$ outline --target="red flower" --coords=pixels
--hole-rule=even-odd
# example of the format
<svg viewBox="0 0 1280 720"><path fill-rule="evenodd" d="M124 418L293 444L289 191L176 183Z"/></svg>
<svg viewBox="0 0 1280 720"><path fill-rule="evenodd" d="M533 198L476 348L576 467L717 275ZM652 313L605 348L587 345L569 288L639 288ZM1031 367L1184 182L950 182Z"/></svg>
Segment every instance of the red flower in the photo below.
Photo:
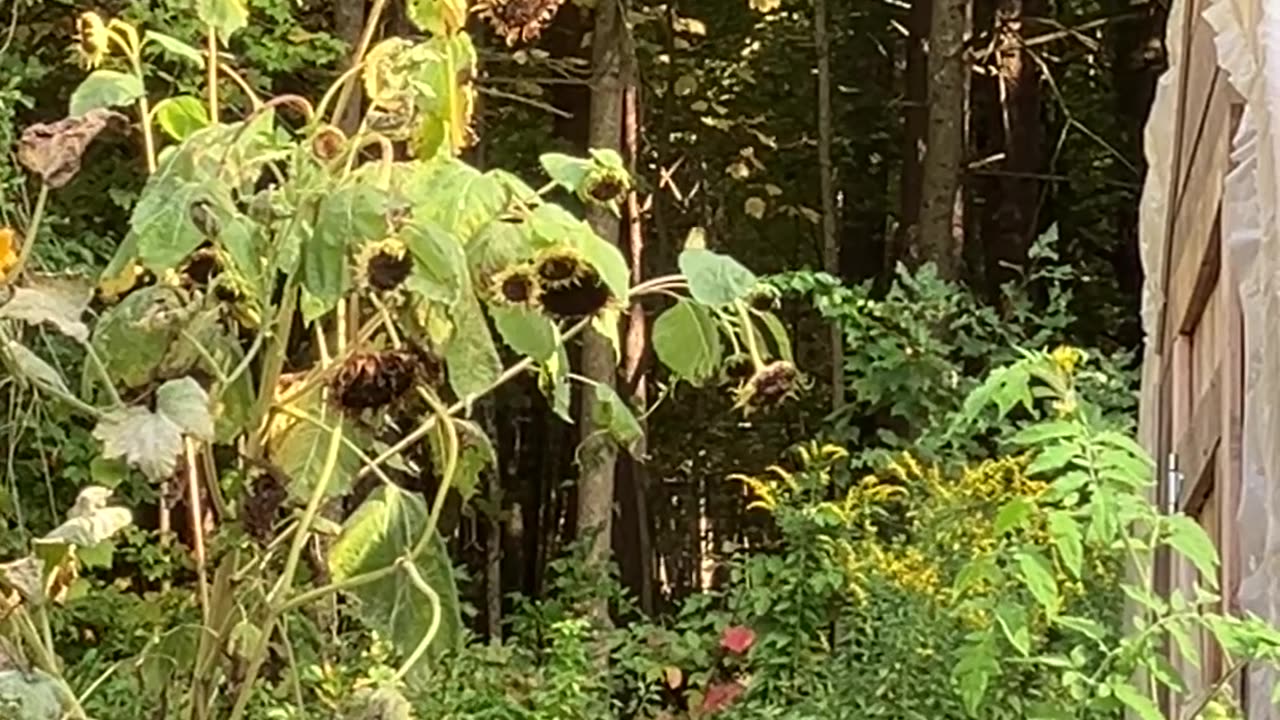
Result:
<svg viewBox="0 0 1280 720"><path fill-rule="evenodd" d="M701 709L704 714L712 714L725 709L737 700L746 689L740 682L736 681L714 684L708 687Z"/></svg>
<svg viewBox="0 0 1280 720"><path fill-rule="evenodd" d="M739 625L725 627L720 643L721 647L737 655L744 654L755 643L756 635L751 628Z"/></svg>

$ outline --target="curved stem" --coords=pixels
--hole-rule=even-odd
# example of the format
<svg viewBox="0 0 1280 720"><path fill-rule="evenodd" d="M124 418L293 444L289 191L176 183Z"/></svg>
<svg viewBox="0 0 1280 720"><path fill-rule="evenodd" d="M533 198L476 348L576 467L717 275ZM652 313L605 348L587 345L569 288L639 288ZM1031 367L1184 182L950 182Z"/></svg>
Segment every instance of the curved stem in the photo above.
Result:
<svg viewBox="0 0 1280 720"><path fill-rule="evenodd" d="M742 325L743 339L747 346L752 363L756 371L760 371L765 366L762 355L755 337L755 329L747 309L747 305L741 301L734 301Z"/></svg>
<svg viewBox="0 0 1280 720"><path fill-rule="evenodd" d="M375 0L365 21L364 31L352 58L353 69L362 63L371 45L373 36L377 29L380 18L387 4L386 0ZM331 121L333 125L338 125L354 91L356 85L349 76L343 84L335 106Z"/></svg>
<svg viewBox="0 0 1280 720"><path fill-rule="evenodd" d="M424 579L415 564L411 562L400 562L398 566L405 571L414 586L427 597L432 611L431 621L425 634L413 652L402 664L393 677L393 683L403 680L429 649L437 634L441 623L443 613L439 596Z"/></svg>

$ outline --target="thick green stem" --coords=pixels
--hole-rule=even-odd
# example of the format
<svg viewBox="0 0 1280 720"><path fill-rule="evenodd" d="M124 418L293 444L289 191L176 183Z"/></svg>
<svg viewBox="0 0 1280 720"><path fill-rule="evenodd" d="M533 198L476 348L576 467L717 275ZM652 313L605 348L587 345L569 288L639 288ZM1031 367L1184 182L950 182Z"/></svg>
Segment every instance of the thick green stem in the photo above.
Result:
<svg viewBox="0 0 1280 720"><path fill-rule="evenodd" d="M734 301L741 322L743 339L747 346L751 361L754 368L757 372L763 369L765 365L762 354L759 348L755 334L755 328L750 318L747 305L741 301Z"/></svg>

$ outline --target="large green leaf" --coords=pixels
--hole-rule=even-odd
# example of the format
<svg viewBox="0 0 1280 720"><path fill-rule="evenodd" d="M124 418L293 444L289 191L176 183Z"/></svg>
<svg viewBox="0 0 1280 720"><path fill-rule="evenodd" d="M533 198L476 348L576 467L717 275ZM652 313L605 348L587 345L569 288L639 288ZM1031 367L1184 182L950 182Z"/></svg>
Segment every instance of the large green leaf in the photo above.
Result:
<svg viewBox="0 0 1280 720"><path fill-rule="evenodd" d="M329 570L335 582L391 567L417 545L426 530L427 510L423 499L391 485L383 485L373 492L343 525L343 531L328 553ZM360 601L359 610L364 620L392 642L399 652L406 656L413 652L427 634L433 618L433 610L428 598L412 583L402 569L377 581L362 585L350 592ZM458 646L463 632L455 579L443 539L433 530L427 549L413 561L421 576L439 597L441 615L437 632L426 657L431 658Z"/></svg>
<svg viewBox="0 0 1280 720"><path fill-rule="evenodd" d="M186 299L175 289L163 286L150 286L131 293L119 304L106 311L94 329L92 344L102 359L109 377L127 387L139 387L148 383L158 368L164 363L170 347L189 318L188 310L184 307Z"/></svg>
<svg viewBox="0 0 1280 720"><path fill-rule="evenodd" d="M660 361L678 376L695 384L700 384L715 375L721 363L723 350L718 328L709 311L699 304L682 299L658 317L654 324L652 335L654 350Z"/></svg>
<svg viewBox="0 0 1280 720"><path fill-rule="evenodd" d="M474 278L479 281L485 280L502 270L532 258L534 254L532 239L528 223L497 220L486 224L466 246L465 250L469 267Z"/></svg>
<svg viewBox="0 0 1280 720"><path fill-rule="evenodd" d="M244 0L197 0L196 5L197 16L203 24L213 26L217 31L219 38L225 43L230 36L248 25L249 12Z"/></svg>
<svg viewBox="0 0 1280 720"><path fill-rule="evenodd" d="M557 335L555 327L546 317L531 309L520 306L495 306L490 309L496 327L505 342L512 350L541 362L548 360L555 352L557 345Z"/></svg>
<svg viewBox="0 0 1280 720"><path fill-rule="evenodd" d="M161 172L151 178L138 201L130 221L130 227L137 237L137 250L142 264L158 275L177 267L199 246L217 232L217 227L209 227L209 223L231 209L232 203L225 187L211 180L189 181L175 172Z"/></svg>
<svg viewBox="0 0 1280 720"><path fill-rule="evenodd" d="M70 100L69 113L72 117L79 117L95 109L123 106L133 103L145 94L145 89L140 79L135 75L104 69L98 69L88 75L74 91Z"/></svg>
<svg viewBox="0 0 1280 720"><path fill-rule="evenodd" d="M143 43L154 43L170 55L176 58L187 60L200 67L204 67L204 59L199 50L176 38L153 30L147 30L144 35Z"/></svg>
<svg viewBox="0 0 1280 720"><path fill-rule="evenodd" d="M725 305L745 298L757 284L757 277L733 258L703 249L686 249L681 254L677 263L688 281L691 296L698 302L714 306Z"/></svg>
<svg viewBox="0 0 1280 720"><path fill-rule="evenodd" d="M387 230L385 211L386 198L381 191L367 184L353 184L339 189L323 198L320 203L314 233L303 243L301 261L303 286L319 304L306 314L308 322L334 307L348 285L347 247L383 237Z"/></svg>
<svg viewBox="0 0 1280 720"><path fill-rule="evenodd" d="M495 219L507 208L508 194L501 182L492 176L484 174L460 160L452 157L418 163L402 168L397 186L412 208L412 214L415 219L428 219L437 222L447 231L455 235L459 243L466 244L483 227Z"/></svg>
<svg viewBox="0 0 1280 720"><path fill-rule="evenodd" d="M454 331L445 349L445 360L450 386L459 398L468 398L484 392L502 373L502 364L493 341L483 310L473 294L463 297L451 315L454 326Z"/></svg>
<svg viewBox="0 0 1280 720"><path fill-rule="evenodd" d="M547 153L540 156L539 160L543 168L551 179L570 192L577 193L593 164L589 160L560 153Z"/></svg>

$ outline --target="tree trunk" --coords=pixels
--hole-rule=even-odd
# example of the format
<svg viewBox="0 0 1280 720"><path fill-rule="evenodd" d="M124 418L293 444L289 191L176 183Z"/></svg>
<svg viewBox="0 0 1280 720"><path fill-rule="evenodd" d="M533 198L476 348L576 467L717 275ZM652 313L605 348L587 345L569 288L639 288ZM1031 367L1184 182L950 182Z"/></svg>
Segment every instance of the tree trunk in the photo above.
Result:
<svg viewBox="0 0 1280 720"><path fill-rule="evenodd" d="M1035 234L1040 197L1040 181L1032 177L1041 171L1042 129L1040 115L1039 74L1033 60L1023 48L1024 17L1041 15L1042 6L1039 0L997 0L995 11L993 34L996 50L997 76L1004 158L1003 171L996 186L996 197L988 199L995 205L992 225L982 239L985 249L985 265L990 288L997 294L1002 285L1016 278L1026 262L1028 249Z"/></svg>
<svg viewBox="0 0 1280 720"><path fill-rule="evenodd" d="M832 156L831 53L828 20L827 0L814 0L814 35L817 57L817 93L818 157L822 213L821 226L824 270L834 276L840 275L840 251L837 235L837 225ZM830 323L830 374L832 411L839 411L844 405L844 369L842 345L842 331L839 323Z"/></svg>
<svg viewBox="0 0 1280 720"><path fill-rule="evenodd" d="M902 163L899 183L899 223L892 241L892 246L885 256L884 277L891 281L896 263L901 260L907 249L915 245L919 236L919 226L923 186L923 162L925 154L929 116L928 103L929 77L926 47L931 25L932 0L913 0L908 20L908 34L906 41L904 82Z"/></svg>
<svg viewBox="0 0 1280 720"><path fill-rule="evenodd" d="M361 34L364 28L365 14L365 0L337 0L334 6L334 27L337 35L354 53L359 44ZM338 125L348 135L353 134L359 126L362 110L361 93L353 91ZM349 56L343 67L344 71L351 67L353 60Z"/></svg>
<svg viewBox="0 0 1280 720"><path fill-rule="evenodd" d="M964 233L957 231L956 214L960 189L964 146L964 121L966 85L965 36L969 0L934 0L931 18L928 65L929 75L927 148L923 164L922 191L919 235L906 250L912 264L934 263L941 277L955 280L960 274L960 241Z"/></svg>
<svg viewBox="0 0 1280 720"><path fill-rule="evenodd" d="M606 429L596 425L591 410L595 392L589 386L585 392L581 416L581 441L591 445L590 452L583 453L577 496L577 527L579 535L589 538L590 546L586 561L597 570L605 568L610 553L617 451L611 442L600 442ZM623 104L625 85L622 70L625 38L624 19L616 2L597 3L593 39L593 79L590 114L589 143L591 148L621 151ZM615 386L617 359L610 341L594 329L585 334L582 356L582 374L594 383L610 387ZM588 211L588 221L599 236L613 243L619 243L620 224L616 216L607 209L593 208ZM608 607L602 598L591 610L598 620L608 621Z"/></svg>

